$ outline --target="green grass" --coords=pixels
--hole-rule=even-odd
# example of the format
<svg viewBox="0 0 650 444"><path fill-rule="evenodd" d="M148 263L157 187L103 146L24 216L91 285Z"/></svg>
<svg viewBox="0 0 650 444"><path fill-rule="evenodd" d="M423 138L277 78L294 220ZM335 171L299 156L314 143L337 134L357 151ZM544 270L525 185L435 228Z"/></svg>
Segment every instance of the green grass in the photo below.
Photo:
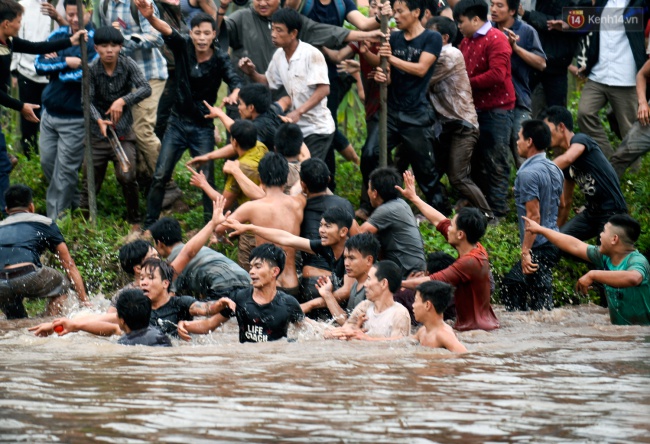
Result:
<svg viewBox="0 0 650 444"><path fill-rule="evenodd" d="M102 189L98 197L98 220L96 226L91 226L80 211L68 214L58 223L89 291L93 293L101 292L108 296L127 282L128 278L120 271L117 256L118 248L129 239L130 227L124 220L125 206L121 190L110 166ZM628 172L622 182L622 188L632 216L640 221L643 233L637 244L639 249L646 257L650 256L650 215L648 211L650 196L650 156L646 156L639 172ZM493 270L497 283L518 259L520 251L516 216L513 210L505 222L496 227L490 227L482 241L489 253ZM20 162L11 175L11 183L25 183L34 189L36 209L40 213L45 214L45 195L46 187L38 159L28 160L12 148L17 138L15 131L15 116L5 116L3 126L7 139L9 151L19 156ZM557 305L584 303L596 295L580 296L573 290L576 281L587 269L586 265L563 259L554 271L555 300ZM184 198L190 209L187 213L173 215L180 221L185 233L192 233L201 228L203 224L201 196L198 190L189 185L190 174L182 165L188 158L187 153L177 167L174 177L184 193ZM366 135L362 109L358 101L346 98L339 113L342 123L347 115L345 132L357 150L361 148ZM338 167L336 175L337 193L351 201L358 208L361 177L358 167L350 163L344 163L337 154ZM430 224L423 223L420 228L427 252L441 250L456 254ZM217 249L232 258L236 257L236 247L219 245ZM217 188L222 190L223 178L220 161L215 167ZM40 312L44 304L30 302L27 307L31 314ZM574 206L578 207L583 200L577 190ZM46 255L45 262L56 266L51 255ZM145 212L145 198L141 197L141 211ZM572 109L577 107L577 94L572 101ZM494 302L499 302L499 295L497 291Z"/></svg>

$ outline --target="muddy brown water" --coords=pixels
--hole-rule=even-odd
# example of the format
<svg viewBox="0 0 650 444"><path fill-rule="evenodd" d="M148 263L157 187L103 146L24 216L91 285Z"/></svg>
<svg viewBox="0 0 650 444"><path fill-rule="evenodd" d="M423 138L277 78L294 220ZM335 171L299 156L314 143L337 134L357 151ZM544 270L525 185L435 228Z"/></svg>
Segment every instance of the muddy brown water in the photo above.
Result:
<svg viewBox="0 0 650 444"><path fill-rule="evenodd" d="M461 356L405 343L373 343L326 341L309 332L291 332L294 341L259 344L238 344L235 322L190 344L176 342L172 349L118 346L115 338L98 338L80 332L62 337L36 338L25 330L39 320L0 321L0 442L139 443L279 442L336 443L519 442L650 442L650 328L610 326L606 310L591 304L540 313L508 313L496 308L503 327L495 332L470 332L458 334L471 352Z"/></svg>

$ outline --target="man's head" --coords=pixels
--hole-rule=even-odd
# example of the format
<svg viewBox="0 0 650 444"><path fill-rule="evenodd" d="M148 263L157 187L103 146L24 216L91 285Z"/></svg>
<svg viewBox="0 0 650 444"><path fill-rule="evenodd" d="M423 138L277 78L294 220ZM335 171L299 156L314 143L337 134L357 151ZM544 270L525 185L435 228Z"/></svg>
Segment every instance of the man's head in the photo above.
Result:
<svg viewBox="0 0 650 444"><path fill-rule="evenodd" d="M258 166L258 170L260 177L260 182L267 187L283 187L287 182L289 170L288 162L286 160L281 154L270 152L263 157Z"/></svg>
<svg viewBox="0 0 650 444"><path fill-rule="evenodd" d="M428 28L428 24L430 20L434 17L440 16L441 12L449 7L442 8L446 5L440 0L423 0L422 4L423 8L423 13L421 19L421 24L426 28Z"/></svg>
<svg viewBox="0 0 650 444"><path fill-rule="evenodd" d="M257 117L257 115L265 113L270 108L272 101L271 93L268 87L262 84L256 83L252 83L242 87L239 92L238 99L238 110L242 119L248 120L252 120Z"/></svg>
<svg viewBox="0 0 650 444"><path fill-rule="evenodd" d="M363 285L366 290L366 298L372 302L379 300L383 296L393 295L400 287L402 280L402 273L400 267L392 261L384 260L374 264L368 274L368 278Z"/></svg>
<svg viewBox="0 0 650 444"><path fill-rule="evenodd" d="M66 17L66 19L70 26L71 32L76 33L80 28L80 23L78 13L77 3L76 0L64 0L64 6ZM87 6L84 1L83 14L83 20L86 25L90 20L92 9Z"/></svg>
<svg viewBox="0 0 650 444"><path fill-rule="evenodd" d="M274 282L284 269L286 258L284 250L271 243L265 243L254 248L251 252L249 257L250 269L249 273L251 278L252 284L254 288L262 288Z"/></svg>
<svg viewBox="0 0 650 444"><path fill-rule="evenodd" d="M512 19L512 18L516 18L520 4L520 0L492 0L491 3L490 14L491 12L491 20L497 24L502 25L506 23Z"/></svg>
<svg viewBox="0 0 650 444"><path fill-rule="evenodd" d="M274 46L281 48L286 48L290 47L296 43L302 26L301 15L295 10L291 8L282 8L273 13L271 20L271 35Z"/></svg>
<svg viewBox="0 0 650 444"><path fill-rule="evenodd" d="M351 237L345 242L344 257L344 262L346 274L351 277L358 280L362 277L366 276L372 266L376 262L379 253L380 245L376 237L370 233L363 233Z"/></svg>
<svg viewBox="0 0 650 444"><path fill-rule="evenodd" d="M18 35L21 25L22 18L24 11L23 5L14 0L0 0L0 31L7 37L14 37Z"/></svg>
<svg viewBox="0 0 650 444"><path fill-rule="evenodd" d="M304 191L308 193L320 193L325 191L330 181L331 174L327 166L323 160L316 158L311 158L301 162L300 177Z"/></svg>
<svg viewBox="0 0 650 444"><path fill-rule="evenodd" d="M111 26L106 26L96 29L93 39L95 45L95 49L99 56L101 61L106 64L112 64L116 62L124 42L124 38L121 32Z"/></svg>
<svg viewBox="0 0 650 444"><path fill-rule="evenodd" d="M118 256L122 270L126 273L132 276L139 276L142 264L148 259L153 257L158 258L158 253L149 242L140 239L123 245L119 250Z"/></svg>
<svg viewBox="0 0 650 444"><path fill-rule="evenodd" d="M179 222L175 219L168 217L163 217L149 227L149 230L154 240L155 248L161 256L166 257L170 254L173 246L182 241L182 231Z"/></svg>
<svg viewBox="0 0 650 444"><path fill-rule="evenodd" d="M453 11L454 18L458 23L458 28L464 37L471 38L487 21L488 7L484 0L462 0L456 4Z"/></svg>
<svg viewBox="0 0 650 444"><path fill-rule="evenodd" d="M152 306L151 300L147 297L141 289L128 289L121 292L116 303L117 315L120 321L120 327L128 333L132 331L139 330L145 328L149 325L151 316Z"/></svg>
<svg viewBox="0 0 650 444"><path fill-rule="evenodd" d="M283 123L276 131L274 141L275 150L286 158L294 158L298 156L304 140L302 131L298 125L294 123ZM328 179L329 177L329 169L328 171Z"/></svg>
<svg viewBox="0 0 650 444"><path fill-rule="evenodd" d="M240 152L244 152L256 146L257 142L257 128L250 120L237 120L232 125L230 130L231 136L231 141L234 148Z"/></svg>
<svg viewBox="0 0 650 444"><path fill-rule="evenodd" d="M453 297L453 287L445 282L437 281L429 281L421 284L416 287L416 293L413 305L413 311L416 321L423 322L426 318L428 314L436 313L437 315L442 316L443 312L449 305Z"/></svg>
<svg viewBox="0 0 650 444"><path fill-rule="evenodd" d="M541 119L548 125L551 133L551 147L561 147L563 146L568 135L573 132L573 118L570 111L566 108L561 106L552 106L542 111L539 117Z"/></svg>
<svg viewBox="0 0 650 444"><path fill-rule="evenodd" d="M319 229L319 235L323 246L331 246L336 245L340 242L347 240L350 227L351 229L353 216L347 211L340 207L331 207L323 213Z"/></svg>
<svg viewBox="0 0 650 444"><path fill-rule="evenodd" d="M174 276L174 270L170 264L157 258L150 258L143 263L140 273L140 279L139 286L146 296L154 303L169 295L168 291Z"/></svg>
<svg viewBox="0 0 650 444"><path fill-rule="evenodd" d="M438 251L428 254L426 259L427 267L427 274L432 274L443 270L447 268L455 262L454 257L449 254L442 251Z"/></svg>
<svg viewBox="0 0 650 444"><path fill-rule="evenodd" d="M547 150L551 142L551 133L547 124L541 120L527 120L521 123L521 128L518 135L517 146L519 157L528 158L536 154Z"/></svg>
<svg viewBox="0 0 650 444"><path fill-rule="evenodd" d="M446 44L455 41L458 30L458 28L455 22L447 17L438 16L430 19L426 24L426 28L430 30L439 32L443 39L443 43Z"/></svg>
<svg viewBox="0 0 650 444"><path fill-rule="evenodd" d="M33 192L31 188L22 184L17 184L9 187L5 192L6 212L10 213L17 210L32 212L34 212L33 196Z"/></svg>
<svg viewBox="0 0 650 444"><path fill-rule="evenodd" d="M391 200L396 199L400 196L400 192L394 187L397 185L402 186L402 177L394 167L384 167L375 169L371 174L369 178L369 182L368 193L371 205L375 208L382 204Z"/></svg>
<svg viewBox="0 0 650 444"><path fill-rule="evenodd" d="M253 0L253 8L256 13L263 17L271 17L278 9L280 5L280 0Z"/></svg>
<svg viewBox="0 0 650 444"><path fill-rule="evenodd" d="M398 29L403 30L408 29L423 18L425 9L424 10L423 0L396 0L393 4L394 18Z"/></svg>
<svg viewBox="0 0 650 444"><path fill-rule="evenodd" d="M626 249L633 248L641 233L641 228L639 222L627 214L619 214L610 217L605 225L603 230L600 235L600 252L603 254L608 254L612 252L620 245Z"/></svg>
<svg viewBox="0 0 650 444"><path fill-rule="evenodd" d="M451 221L451 224L448 231L448 240L449 244L455 247L460 246L464 242L471 244L478 242L485 232L487 227L487 222L485 216L476 208L465 207L460 210Z"/></svg>
<svg viewBox="0 0 650 444"><path fill-rule="evenodd" d="M200 12L193 17L190 22L190 37L193 43L197 55L205 54L212 49L216 36L216 23L213 17L204 12Z"/></svg>

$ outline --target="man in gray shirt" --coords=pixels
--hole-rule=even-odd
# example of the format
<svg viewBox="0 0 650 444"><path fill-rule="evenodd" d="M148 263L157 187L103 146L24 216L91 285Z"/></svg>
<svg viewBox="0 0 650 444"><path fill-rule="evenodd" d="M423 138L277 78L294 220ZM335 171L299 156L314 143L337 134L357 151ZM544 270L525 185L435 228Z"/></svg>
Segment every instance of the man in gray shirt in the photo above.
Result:
<svg viewBox="0 0 650 444"><path fill-rule="evenodd" d="M370 176L368 193L371 204L375 209L371 216L360 228L360 232L369 232L377 235L380 242L383 258L394 262L401 266L402 273L404 280L412 273L426 270L423 241L416 220L410 207L400 196L399 192L394 186L402 184L402 178L394 167L377 168Z"/></svg>
<svg viewBox="0 0 650 444"><path fill-rule="evenodd" d="M552 267L556 265L560 257L560 251L545 238L525 231L523 215L555 231L559 231L557 224L558 209L562 194L564 178L560 169L546 157L545 151L551 142L551 133L544 121L538 120L523 121L517 142L518 154L526 160L518 171L514 186L522 249L520 261L505 275L501 289L502 298L508 311L553 309L552 280Z"/></svg>

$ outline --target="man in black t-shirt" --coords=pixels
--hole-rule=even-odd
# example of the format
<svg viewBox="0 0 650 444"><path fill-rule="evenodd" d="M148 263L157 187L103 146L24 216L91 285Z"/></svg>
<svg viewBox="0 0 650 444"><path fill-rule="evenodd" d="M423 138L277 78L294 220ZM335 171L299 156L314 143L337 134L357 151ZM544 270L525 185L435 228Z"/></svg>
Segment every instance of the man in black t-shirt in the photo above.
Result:
<svg viewBox="0 0 650 444"><path fill-rule="evenodd" d="M189 322L180 322L178 332L182 339L190 340L189 333L202 334L210 332L224 323L234 315L237 319L239 327L239 339L241 343L248 342L265 342L278 340L287 337L289 323L299 324L303 321L304 315L296 299L277 289L277 277L283 272L286 256L282 249L270 243L266 243L254 248L250 255L250 275L252 282L252 288L234 291L231 296L233 304L229 304L230 309L204 320Z"/></svg>
<svg viewBox="0 0 650 444"><path fill-rule="evenodd" d="M389 76L388 99L387 143L389 150L400 145L400 164L403 168L410 163L418 184L429 204L440 210L446 210L447 204L443 196L440 181L440 174L436 168L432 144L434 135L435 112L427 100L426 91L433 73L435 63L442 49L442 37L438 32L426 30L420 22L424 14L423 0L396 0L393 6L397 26L400 31L391 33L389 42L384 43L379 50L379 55L387 57L390 65L389 73L384 73L378 67L374 79L379 83L387 83Z"/></svg>
<svg viewBox="0 0 650 444"><path fill-rule="evenodd" d="M22 302L24 298L49 298L47 311L49 315L58 314L60 304L67 295L69 284L61 272L42 265L40 257L46 249L55 254L72 282L80 300L87 304L88 300L81 275L78 270L58 227L51 219L34 213L35 209L30 188L24 185L15 185L8 188L4 196L8 216L0 224L0 298L0 308L8 319L26 318L27 314Z"/></svg>
<svg viewBox="0 0 650 444"><path fill-rule="evenodd" d="M613 214L627 214L627 206L620 187L617 175L597 144L593 139L585 134L574 134L573 129L573 119L570 112L562 106L554 106L545 110L541 116L550 128L552 137L551 147L560 149L562 153L554 159L554 163L564 171L565 179L563 198L560 207L557 222L561 232L582 240L587 240L598 236L602 231L604 226ZM585 199L585 209L567 222L572 202L574 189L576 184L580 187Z"/></svg>

